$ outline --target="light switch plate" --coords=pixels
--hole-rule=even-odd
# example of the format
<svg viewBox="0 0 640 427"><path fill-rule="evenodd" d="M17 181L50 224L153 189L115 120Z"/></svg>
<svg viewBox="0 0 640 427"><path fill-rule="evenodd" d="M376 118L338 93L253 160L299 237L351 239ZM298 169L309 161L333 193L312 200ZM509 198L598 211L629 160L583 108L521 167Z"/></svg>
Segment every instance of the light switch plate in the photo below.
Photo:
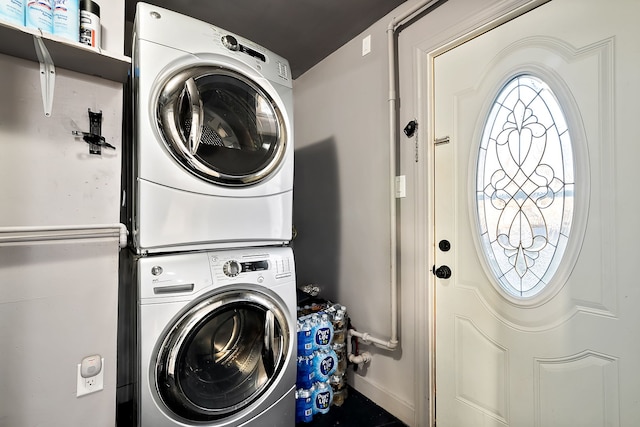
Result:
<svg viewBox="0 0 640 427"><path fill-rule="evenodd" d="M395 176L395 197L398 198L402 198L406 197L406 177L405 175Z"/></svg>
<svg viewBox="0 0 640 427"><path fill-rule="evenodd" d="M362 56L364 56L370 53L371 51L371 35L367 35L362 41Z"/></svg>

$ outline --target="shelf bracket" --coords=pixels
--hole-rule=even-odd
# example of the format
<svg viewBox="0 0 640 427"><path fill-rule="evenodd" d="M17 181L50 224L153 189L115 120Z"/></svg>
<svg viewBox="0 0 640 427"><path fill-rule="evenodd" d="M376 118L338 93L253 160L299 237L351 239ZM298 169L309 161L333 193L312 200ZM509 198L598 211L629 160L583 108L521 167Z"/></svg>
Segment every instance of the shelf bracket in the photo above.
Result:
<svg viewBox="0 0 640 427"><path fill-rule="evenodd" d="M34 43L36 52L40 66L40 79L45 117L50 117L51 116L55 84L55 67L48 51L41 37L34 34Z"/></svg>

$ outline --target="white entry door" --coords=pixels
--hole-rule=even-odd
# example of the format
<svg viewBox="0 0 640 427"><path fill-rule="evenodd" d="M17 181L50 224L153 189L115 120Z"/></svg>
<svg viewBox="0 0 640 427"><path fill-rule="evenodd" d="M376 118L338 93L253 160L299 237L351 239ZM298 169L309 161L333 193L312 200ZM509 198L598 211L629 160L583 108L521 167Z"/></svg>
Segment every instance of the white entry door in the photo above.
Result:
<svg viewBox="0 0 640 427"><path fill-rule="evenodd" d="M639 223L640 141L639 132L640 0L553 0L434 58L434 132L437 140L448 136L449 142L435 145L435 267L440 267L435 282L435 414L438 427L525 426L547 427L640 426L640 334Z"/></svg>

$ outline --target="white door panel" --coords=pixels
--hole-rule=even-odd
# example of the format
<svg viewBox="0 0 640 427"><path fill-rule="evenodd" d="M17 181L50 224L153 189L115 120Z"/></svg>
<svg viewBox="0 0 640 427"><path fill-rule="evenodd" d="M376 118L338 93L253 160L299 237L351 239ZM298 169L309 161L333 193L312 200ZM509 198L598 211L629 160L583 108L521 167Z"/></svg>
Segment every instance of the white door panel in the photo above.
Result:
<svg viewBox="0 0 640 427"><path fill-rule="evenodd" d="M638 155L635 123L621 120L635 107L639 95L637 81L639 28L632 17L640 15L640 1L554 0L434 58L435 138L449 136L451 142L435 147L435 210L436 266L448 265L453 273L450 279L435 280L436 415L438 426L466 427L485 426L605 426L636 425L640 420L640 342L637 338L640 324L640 300L634 268L623 261L629 252L637 254L638 232L622 219L628 209L638 209L638 199L628 193L640 179L640 167L620 172L628 157ZM487 115L500 89L514 76L523 73L532 74L548 83L558 100L567 119L575 163L575 189L573 221L564 256L554 277L541 293L531 298L512 297L501 290L481 252L482 247L476 223L475 182L479 145ZM438 250L437 242L444 239L451 241L451 251Z"/></svg>

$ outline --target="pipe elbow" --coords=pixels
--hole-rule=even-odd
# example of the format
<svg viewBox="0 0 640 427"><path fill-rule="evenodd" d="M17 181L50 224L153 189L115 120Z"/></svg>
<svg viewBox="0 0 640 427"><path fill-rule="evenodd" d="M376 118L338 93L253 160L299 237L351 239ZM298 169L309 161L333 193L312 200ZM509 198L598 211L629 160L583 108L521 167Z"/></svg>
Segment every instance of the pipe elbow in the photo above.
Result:
<svg viewBox="0 0 640 427"><path fill-rule="evenodd" d="M349 354L348 357L349 362L359 365L366 363L369 363L372 359L372 355L368 352L364 352L359 355Z"/></svg>

